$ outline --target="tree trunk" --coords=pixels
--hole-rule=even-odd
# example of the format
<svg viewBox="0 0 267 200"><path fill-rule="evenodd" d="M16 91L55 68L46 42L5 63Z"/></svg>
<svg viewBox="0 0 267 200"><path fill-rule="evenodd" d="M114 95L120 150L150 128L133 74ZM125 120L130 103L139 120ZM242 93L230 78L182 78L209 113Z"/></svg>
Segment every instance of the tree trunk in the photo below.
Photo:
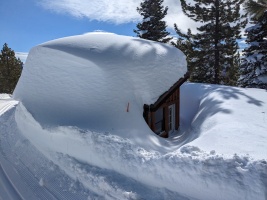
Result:
<svg viewBox="0 0 267 200"><path fill-rule="evenodd" d="M219 0L215 0L215 34L214 47L215 53L214 70L214 84L218 84L220 83L219 72L220 74L219 59L219 49L218 45L219 41L218 37L219 33L219 4Z"/></svg>

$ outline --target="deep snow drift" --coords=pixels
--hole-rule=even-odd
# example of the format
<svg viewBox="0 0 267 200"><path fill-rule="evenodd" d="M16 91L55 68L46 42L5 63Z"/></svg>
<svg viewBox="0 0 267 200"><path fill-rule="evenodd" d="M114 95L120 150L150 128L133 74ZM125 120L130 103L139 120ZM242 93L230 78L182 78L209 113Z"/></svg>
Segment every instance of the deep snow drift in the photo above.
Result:
<svg viewBox="0 0 267 200"><path fill-rule="evenodd" d="M18 190L21 197L60 199L74 198L83 199L189 199L221 199L225 200L246 199L264 200L267 196L267 186L266 133L266 123L261 122L260 114L267 110L267 91L256 89L244 89L212 85L196 84L186 84L181 87L182 128L187 135L173 135L168 144L173 147L165 154L166 149L162 145L162 151L154 151L148 148L151 141L147 140L147 150L139 146L135 142L110 133L104 133L85 130L74 127L59 126L54 128L44 129L21 104L2 113L0 118L1 150L0 162L5 173L11 183L3 181L5 185L13 185L16 189L7 189L8 193ZM0 100L0 107L6 107L7 103L13 102L13 107L17 102L10 99ZM180 147L180 139L185 138L192 142ZM222 128L220 119L228 121L229 125ZM238 126L243 123L249 124L250 130L245 126ZM217 145L219 141L223 141L223 145ZM213 103L205 104L212 99ZM235 91L235 95L227 92ZM236 116L240 116L236 124ZM192 122L192 126L185 127ZM207 127L206 124L213 124Z"/></svg>
<svg viewBox="0 0 267 200"><path fill-rule="evenodd" d="M267 159L267 149L266 145L267 139L267 94L266 90L258 89L243 89L235 87L220 86L216 85L197 84L193 86L190 84L186 84L181 89L184 94L187 90L188 94L181 95L182 107L181 105L182 125L184 124L190 136L189 140L195 140L186 145L197 146L208 152L215 152L221 154L231 155L235 153L239 155L250 156L256 159ZM190 123L190 129L188 129L188 123Z"/></svg>
<svg viewBox="0 0 267 200"><path fill-rule="evenodd" d="M113 38L115 43L107 50L112 68L106 68L102 61L93 65L91 59L87 59L84 52L91 51L98 55L98 48L90 50L85 44L87 36L76 36L46 43L33 49L26 63L25 69L15 92L16 101L6 95L0 95L0 199L136 199L223 200L250 199L267 200L267 125L266 121L267 105L267 91L258 89L245 89L214 85L186 83L181 87L181 126L179 132L166 139L160 138L149 130L142 117L142 104L152 101L176 81L177 74L166 74L172 79L164 80L155 77L165 77L165 70L157 70L157 64L149 71L142 65L150 55L168 58L172 53L180 55L176 58L172 58L166 67L173 66L168 70L177 70L178 75L184 75L183 66L175 65L180 69L175 69L174 61L184 56L167 45L145 43L141 51L136 51L139 61L132 58L135 54L126 53L129 57L120 64L116 59L118 55L114 56L122 43L112 34L104 34L107 40ZM97 120L96 126L85 126L86 121L79 122L74 118L81 117L85 112L90 122ZM134 67L133 61L137 68L123 70L125 65ZM87 75L89 65L97 77L92 74ZM130 100L130 112L126 113L126 106ZM154 50L152 54L145 53L151 46ZM132 40L136 43L135 38L126 38L127 42ZM114 89L115 95L105 89ZM151 80L153 84L147 84L144 80ZM88 34L95 37L100 34ZM54 55L60 56L60 62ZM113 74L113 70L119 75ZM122 48L127 52L127 48Z"/></svg>
<svg viewBox="0 0 267 200"><path fill-rule="evenodd" d="M90 33L88 34L64 38L48 42L40 45L32 49L29 54L26 65L14 94L14 98L22 102L31 114L40 122L42 126L68 125L81 127L99 131L111 131L127 138L137 135L145 140L147 135L153 134L147 126L143 118L143 105L153 103L179 79L187 72L187 66L185 56L182 52L172 46L155 42L132 37L118 35L110 33ZM130 112L125 112L129 102L130 108Z"/></svg>

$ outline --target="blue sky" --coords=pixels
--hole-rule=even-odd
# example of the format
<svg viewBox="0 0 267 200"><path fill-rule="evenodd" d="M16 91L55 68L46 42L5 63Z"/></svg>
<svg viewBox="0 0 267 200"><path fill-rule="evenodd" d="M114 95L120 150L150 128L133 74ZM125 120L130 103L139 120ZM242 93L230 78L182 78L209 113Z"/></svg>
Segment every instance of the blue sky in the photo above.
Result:
<svg viewBox="0 0 267 200"><path fill-rule="evenodd" d="M27 52L34 46L43 42L61 37L84 33L96 30L116 31L121 34L132 34L132 30L136 24L130 23L119 25L96 21L91 21L88 18L76 17L69 14L61 14L45 8L41 4L34 0L0 0L0 28L1 26L0 41L1 44L8 43L9 46L16 51L23 52Z"/></svg>
<svg viewBox="0 0 267 200"><path fill-rule="evenodd" d="M24 62L28 53L32 47L47 41L67 36L76 35L99 30L125 35L136 36L133 32L137 23L141 18L136 9L140 4L141 0L0 0L0 45L7 43ZM169 31L173 33L173 24L177 23L179 27L185 32L189 27L194 31L197 25L196 23L189 19L182 13L179 0L165 0L164 3L169 8L167 17L165 19L169 27Z"/></svg>
<svg viewBox="0 0 267 200"><path fill-rule="evenodd" d="M125 35L133 35L133 30L135 27L135 23L131 22L116 23L111 21L98 21L94 19L91 19L85 16L75 16L69 13L63 11L59 13L47 8L40 3L42 1L26 0L0 0L0 25L1 29L0 36L0 44L1 46L6 43L23 58L32 47L44 42L57 38L89 32L97 30L104 30L110 32L114 32Z"/></svg>

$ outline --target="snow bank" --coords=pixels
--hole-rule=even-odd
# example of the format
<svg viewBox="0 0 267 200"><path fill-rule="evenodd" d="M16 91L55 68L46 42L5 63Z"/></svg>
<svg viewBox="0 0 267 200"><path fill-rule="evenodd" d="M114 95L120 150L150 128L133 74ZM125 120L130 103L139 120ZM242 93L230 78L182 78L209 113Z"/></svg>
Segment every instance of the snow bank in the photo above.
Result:
<svg viewBox="0 0 267 200"><path fill-rule="evenodd" d="M267 141L266 132L267 128L263 114L267 112L267 94L265 90L255 89L247 89L214 85L185 83L181 88L181 130L185 131L184 135L177 134L168 140L169 150L163 145L155 151L150 145L155 136L143 142L143 146L135 139L128 139L110 132L102 132L66 126L43 128L26 109L23 104L19 104L16 109L1 116L1 106L0 110L0 155L4 155L8 162L19 173L9 173L11 180L14 184L23 183L30 185L29 190L36 191L36 185L40 186L37 195L50 195L46 191L69 191L74 195L72 199L83 199L80 195L93 199L96 196L103 199L145 199L218 200L254 199L265 200L267 196L267 170L266 147ZM55 199L67 199L68 194L54 192ZM181 147L181 140L184 136L187 143ZM49 170L50 165L58 166L57 170ZM5 105L10 101L5 99L0 106ZM11 168L2 164L4 170ZM70 184L62 184L67 179ZM0 163L2 163L2 156L0 156ZM63 175L61 169L67 174ZM45 161L45 156L50 161ZM15 188L22 194L21 190Z"/></svg>
<svg viewBox="0 0 267 200"><path fill-rule="evenodd" d="M12 98L10 96L10 94L0 94L0 100L8 99Z"/></svg>
<svg viewBox="0 0 267 200"><path fill-rule="evenodd" d="M13 107L15 107L15 104L16 106L18 102L13 100L9 94L0 94L0 116L4 114L7 111Z"/></svg>
<svg viewBox="0 0 267 200"><path fill-rule="evenodd" d="M217 154L216 151L206 152L195 146L191 146L187 145L174 151L171 151L166 154L161 151L146 150L135 144L130 140L108 133L102 133L83 130L71 127L59 127L51 129L43 129L26 110L22 105L18 105L16 113L16 121L20 130L23 130L23 134L44 154L68 174L72 179L80 181L84 186L100 195L104 192L108 192L108 199L142 199L145 197L150 197L147 199L177 199L179 195L183 197L178 199L224 200L249 199L265 200L267 192L266 188L267 182L267 160L255 160L251 157L247 156L241 156L232 154L224 155ZM133 179L146 187L153 187L155 190L148 190L146 194L142 193L142 189L136 189L136 183L130 186L132 195L128 197L124 196L124 190L120 191L121 187L117 180L118 175L122 181L127 185ZM94 182L99 172L93 175L89 167L91 165L101 169L103 180L97 180L97 184ZM160 188L160 197L152 195ZM213 142L212 137L206 142ZM125 180L121 177L129 177ZM162 191L165 187L168 191ZM113 187L108 183L112 182ZM101 184L101 189L97 186Z"/></svg>
<svg viewBox="0 0 267 200"><path fill-rule="evenodd" d="M232 155L234 154L246 156L256 159L267 159L267 150L266 146L267 142L267 92L262 89L247 89L235 87L201 84L184 84L181 89L181 102L181 106L182 126L186 126L187 132L185 133L189 135L188 141L192 141L187 146L194 146L206 152L214 152L217 154Z"/></svg>
<svg viewBox="0 0 267 200"><path fill-rule="evenodd" d="M59 39L42 44L32 49L29 54L27 61L20 79L14 93L14 98L22 102L27 109L41 125L45 127L50 126L67 125L103 131L111 131L124 134L127 138L134 134L144 135L144 129L146 134L151 132L147 126L143 118L143 105L146 104L154 103L161 94L166 91L180 78L185 74L187 70L185 57L183 53L177 49L169 45L127 36L121 36L109 33L89 33L91 34L81 35ZM130 112L126 112L128 102Z"/></svg>

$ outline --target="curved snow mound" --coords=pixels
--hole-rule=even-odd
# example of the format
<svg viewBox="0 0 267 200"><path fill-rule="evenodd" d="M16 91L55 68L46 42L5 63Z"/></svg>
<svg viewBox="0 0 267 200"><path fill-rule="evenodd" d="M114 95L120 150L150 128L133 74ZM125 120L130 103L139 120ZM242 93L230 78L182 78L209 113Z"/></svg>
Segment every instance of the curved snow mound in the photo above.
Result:
<svg viewBox="0 0 267 200"><path fill-rule="evenodd" d="M179 50L169 45L127 36L123 36L107 33L92 33L88 34L63 38L45 43L33 48L30 52L28 57L21 77L14 93L14 98L21 101L26 108L34 117L38 121L44 126L67 125L105 130L128 129L140 129L144 130L146 126L142 116L144 104L154 103L160 95L166 91L180 78L186 73L187 67L185 55ZM126 112L128 106L129 112Z"/></svg>

